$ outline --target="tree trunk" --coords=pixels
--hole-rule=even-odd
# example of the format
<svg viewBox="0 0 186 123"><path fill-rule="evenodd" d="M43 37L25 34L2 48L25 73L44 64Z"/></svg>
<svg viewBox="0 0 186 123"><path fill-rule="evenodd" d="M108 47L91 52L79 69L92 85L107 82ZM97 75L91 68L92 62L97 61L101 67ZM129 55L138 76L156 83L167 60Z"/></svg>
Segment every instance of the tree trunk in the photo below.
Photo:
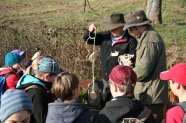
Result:
<svg viewBox="0 0 186 123"><path fill-rule="evenodd" d="M161 24L162 22L162 16L161 12L162 0L147 0L147 7L146 11L147 17L153 22L151 23L157 24L157 23Z"/></svg>

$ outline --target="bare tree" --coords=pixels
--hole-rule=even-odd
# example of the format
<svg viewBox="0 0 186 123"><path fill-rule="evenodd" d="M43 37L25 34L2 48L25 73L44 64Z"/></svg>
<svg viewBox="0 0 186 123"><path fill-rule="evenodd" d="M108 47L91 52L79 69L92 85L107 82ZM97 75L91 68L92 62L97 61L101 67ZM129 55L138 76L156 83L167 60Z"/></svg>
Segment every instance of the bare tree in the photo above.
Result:
<svg viewBox="0 0 186 123"><path fill-rule="evenodd" d="M147 17L153 22L151 23L157 24L157 23L161 24L162 22L162 13L161 12L162 0L147 0L147 7L146 11Z"/></svg>

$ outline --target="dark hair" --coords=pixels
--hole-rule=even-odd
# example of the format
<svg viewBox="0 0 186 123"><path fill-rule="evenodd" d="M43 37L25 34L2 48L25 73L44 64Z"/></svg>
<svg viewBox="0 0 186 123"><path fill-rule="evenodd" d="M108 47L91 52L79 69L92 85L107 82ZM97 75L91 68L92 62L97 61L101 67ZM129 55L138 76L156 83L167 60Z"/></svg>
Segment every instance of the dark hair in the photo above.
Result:
<svg viewBox="0 0 186 123"><path fill-rule="evenodd" d="M182 84L183 89L186 90L186 86L183 86Z"/></svg>
<svg viewBox="0 0 186 123"><path fill-rule="evenodd" d="M78 77L71 73L67 72L62 72L62 73L58 75L55 79L54 83L53 84L52 91L55 95L55 96L63 101L66 100L71 100L73 96L73 89L74 91L77 87L78 89L79 81Z"/></svg>

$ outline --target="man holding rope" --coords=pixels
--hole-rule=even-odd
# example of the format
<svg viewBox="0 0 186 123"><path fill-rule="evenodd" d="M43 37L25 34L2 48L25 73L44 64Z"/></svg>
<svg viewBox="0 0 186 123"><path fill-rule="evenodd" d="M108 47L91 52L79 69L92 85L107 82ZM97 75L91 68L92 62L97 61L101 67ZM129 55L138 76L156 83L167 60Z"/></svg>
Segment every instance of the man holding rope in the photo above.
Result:
<svg viewBox="0 0 186 123"><path fill-rule="evenodd" d="M90 38L91 37L95 37L95 45L100 45L101 50L100 51L100 66L103 82L103 93L102 98L104 102L108 101L111 97L110 91L108 83L108 76L110 73L113 67L114 67L119 64L118 61L118 57L121 55L127 54L131 55L135 55L135 54L137 43L136 39L130 35L129 34L127 30L122 31L125 24L124 19L124 15L121 13L114 13L112 14L111 14L109 23L106 25L107 31L103 32L96 32L96 26L93 24L89 25L89 29L87 30L86 31L84 35L84 40L87 41L88 44L94 44L94 39ZM135 57L133 57L132 61L130 66L133 66L135 61ZM110 98L109 96L110 94Z"/></svg>

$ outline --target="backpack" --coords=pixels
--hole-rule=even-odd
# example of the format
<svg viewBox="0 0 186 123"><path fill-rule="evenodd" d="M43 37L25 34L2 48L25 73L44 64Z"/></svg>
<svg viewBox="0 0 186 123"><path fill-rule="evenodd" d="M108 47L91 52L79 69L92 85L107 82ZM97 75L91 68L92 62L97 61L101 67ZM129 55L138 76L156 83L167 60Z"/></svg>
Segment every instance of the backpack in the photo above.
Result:
<svg viewBox="0 0 186 123"><path fill-rule="evenodd" d="M6 80L7 77L12 74L11 72L0 76L0 104L1 102L1 97L3 94L5 90L4 91L4 87Z"/></svg>
<svg viewBox="0 0 186 123"><path fill-rule="evenodd" d="M176 106L180 106L184 112L184 117L182 123L186 123L186 102L179 102L181 103L177 103L170 107Z"/></svg>
<svg viewBox="0 0 186 123"><path fill-rule="evenodd" d="M145 107L143 111L137 116L137 118L130 117L128 118L123 118L121 123L143 123L149 118L151 114L151 110L146 107Z"/></svg>

